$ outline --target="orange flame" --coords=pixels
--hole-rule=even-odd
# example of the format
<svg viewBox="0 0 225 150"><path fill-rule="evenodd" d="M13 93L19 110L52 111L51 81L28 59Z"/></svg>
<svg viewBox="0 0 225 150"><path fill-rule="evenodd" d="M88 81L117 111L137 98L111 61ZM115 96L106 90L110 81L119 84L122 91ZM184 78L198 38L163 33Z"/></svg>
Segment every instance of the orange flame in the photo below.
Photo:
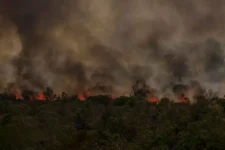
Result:
<svg viewBox="0 0 225 150"><path fill-rule="evenodd" d="M45 95L43 93L35 97L37 101L38 100L43 101L47 99Z"/></svg>
<svg viewBox="0 0 225 150"><path fill-rule="evenodd" d="M87 98L88 97L92 94L90 93L92 92L88 91L84 93L79 95L78 97L80 100L81 101L85 101Z"/></svg>
<svg viewBox="0 0 225 150"><path fill-rule="evenodd" d="M148 100L148 101L152 103L159 104L159 100L155 97L153 97Z"/></svg>
<svg viewBox="0 0 225 150"><path fill-rule="evenodd" d="M83 94L81 94L78 96L81 101L85 101L86 99L85 95Z"/></svg>
<svg viewBox="0 0 225 150"><path fill-rule="evenodd" d="M15 94L17 100L23 100L23 97L18 93Z"/></svg>
<svg viewBox="0 0 225 150"><path fill-rule="evenodd" d="M185 94L179 101L179 103L186 103L188 98Z"/></svg>
<svg viewBox="0 0 225 150"><path fill-rule="evenodd" d="M79 100L82 101L86 101L88 97L92 95L91 91L87 91L83 93L78 95ZM31 96L31 99L35 100L44 101L48 99L48 97L43 93L40 94L35 96ZM156 97L150 97L146 100L148 100L148 102L152 103L159 104L160 100ZM188 98L185 94L178 102L179 103L186 103L188 102ZM17 100L23 100L25 99L21 96L19 92L15 92L15 96ZM112 100L118 99L116 98L121 97L117 95L113 95L111 96ZM56 98L58 97L54 98L54 100L58 99ZM61 95L57 96L60 97L60 96Z"/></svg>

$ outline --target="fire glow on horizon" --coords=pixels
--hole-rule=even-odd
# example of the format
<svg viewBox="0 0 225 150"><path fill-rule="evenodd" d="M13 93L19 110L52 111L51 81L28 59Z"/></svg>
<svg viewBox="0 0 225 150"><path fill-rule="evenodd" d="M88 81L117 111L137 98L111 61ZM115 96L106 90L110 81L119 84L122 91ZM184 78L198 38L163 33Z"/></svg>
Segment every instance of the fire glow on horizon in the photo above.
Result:
<svg viewBox="0 0 225 150"><path fill-rule="evenodd" d="M86 101L88 97L92 96L91 92L89 91L86 92L81 94L78 94L78 99L81 101ZM48 98L44 93L40 93L42 94L39 94L35 96L34 96L33 100L43 101L48 100ZM149 103L159 104L160 102L160 100L156 97L148 97L147 100ZM188 97L185 95L179 99L178 103L187 103L188 101ZM24 100L24 98L17 92L15 95L16 99L19 100ZM121 96L117 96L113 95L111 97L112 100L115 100Z"/></svg>

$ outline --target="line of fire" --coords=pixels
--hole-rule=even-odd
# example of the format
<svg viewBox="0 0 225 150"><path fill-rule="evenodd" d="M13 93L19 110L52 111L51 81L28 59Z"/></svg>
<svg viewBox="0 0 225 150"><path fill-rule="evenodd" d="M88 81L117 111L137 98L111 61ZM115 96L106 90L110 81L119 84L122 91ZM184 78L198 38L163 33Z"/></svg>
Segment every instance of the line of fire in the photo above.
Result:
<svg viewBox="0 0 225 150"><path fill-rule="evenodd" d="M75 98L81 100L79 101L84 101L88 100L89 97L100 96L106 96L110 98L112 100L116 100L122 97L130 97L132 96L141 99L145 100L150 103L159 104L161 100L166 98L167 99L174 102L181 103L186 103L190 104L190 95L192 96L191 98L196 97L199 95L203 95L204 91L200 86L196 85L192 86L188 86L183 84L177 84L171 85L170 89L170 93L172 93L172 98L170 97L162 97L160 93L158 93L156 89L151 88L142 80L138 80L132 87L131 93L127 92L121 95L112 94L111 90L105 86L98 85L98 86L83 91L83 92L72 95L66 94L68 93L63 92L60 94L55 94L52 89L52 88L49 87L44 90L44 92L40 93L32 91L26 90L22 91L18 90L14 90L14 91L8 89L6 92L0 94L0 98L4 98L8 97L13 98L17 100L25 100L30 101L34 100L41 101L50 101L61 100L66 97L72 96L75 100Z"/></svg>

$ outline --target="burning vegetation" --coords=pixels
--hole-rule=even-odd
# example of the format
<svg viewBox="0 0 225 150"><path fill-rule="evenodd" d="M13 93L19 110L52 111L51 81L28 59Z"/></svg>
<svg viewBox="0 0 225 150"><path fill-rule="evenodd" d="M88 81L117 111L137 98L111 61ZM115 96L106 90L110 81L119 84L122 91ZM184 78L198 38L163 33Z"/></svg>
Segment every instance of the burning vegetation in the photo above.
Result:
<svg viewBox="0 0 225 150"><path fill-rule="evenodd" d="M6 92L1 95L9 95L14 96L16 100L28 101L32 100L43 101L52 101L59 100L66 97L76 97L81 101L86 101L89 97L98 96L108 96L111 100L115 101L121 97L136 97L140 99L144 100L150 103L159 104L161 100L167 98L174 102L179 103L192 103L196 102L196 98L200 96L204 96L209 97L211 94L211 98L216 96L211 93L207 92L207 90L203 90L200 85L195 82L191 82L193 83L189 85L181 84L171 84L171 86L166 90L169 94L167 97L162 95L164 94L163 93L159 93L156 89L154 89L147 85L145 81L143 80L137 80L133 86L131 91L129 95L119 95L113 94L113 90L110 88L106 86L101 85L97 85L83 92L71 94L67 94L64 92L61 94L55 94L52 89L48 87L44 91L40 93L28 90L25 90L20 92L19 93L17 89L14 93L11 86L11 93L8 87L8 92Z"/></svg>
<svg viewBox="0 0 225 150"><path fill-rule="evenodd" d="M160 97L156 91L149 87L142 81L137 81L130 96L126 96L112 97L108 95L99 95L96 93L92 95L92 90L71 96L65 93L56 96L50 87L40 94L32 91L21 91L21 93L11 94L8 93L0 94L0 140L0 149L10 150L13 149L21 150L28 149L51 149L55 150L62 149L80 150L89 149L97 150L110 149L114 150L127 148L135 150L144 149L223 149L225 146L224 142L225 132L225 123L224 119L225 113L225 98L210 98L205 95L195 95L196 103L190 103L187 96L193 88L180 84L172 85L171 90L176 100L172 101L167 98Z"/></svg>
<svg viewBox="0 0 225 150"><path fill-rule="evenodd" d="M7 150L50 149L106 150L131 149L210 149L225 149L224 141L225 137L225 105L223 96L225 92L225 50L224 46L225 28L225 0L131 0L127 1L123 0L0 0L0 142L0 149ZM25 147L24 143L28 143Z"/></svg>

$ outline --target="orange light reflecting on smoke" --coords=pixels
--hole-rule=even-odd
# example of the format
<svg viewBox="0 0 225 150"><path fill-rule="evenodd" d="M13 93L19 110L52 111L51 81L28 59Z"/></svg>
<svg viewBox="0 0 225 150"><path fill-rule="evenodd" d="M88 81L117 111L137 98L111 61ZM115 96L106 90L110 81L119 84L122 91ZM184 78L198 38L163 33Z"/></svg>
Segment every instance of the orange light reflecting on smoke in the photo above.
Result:
<svg viewBox="0 0 225 150"><path fill-rule="evenodd" d="M118 98L118 96L113 95L110 97L114 100Z"/></svg>

